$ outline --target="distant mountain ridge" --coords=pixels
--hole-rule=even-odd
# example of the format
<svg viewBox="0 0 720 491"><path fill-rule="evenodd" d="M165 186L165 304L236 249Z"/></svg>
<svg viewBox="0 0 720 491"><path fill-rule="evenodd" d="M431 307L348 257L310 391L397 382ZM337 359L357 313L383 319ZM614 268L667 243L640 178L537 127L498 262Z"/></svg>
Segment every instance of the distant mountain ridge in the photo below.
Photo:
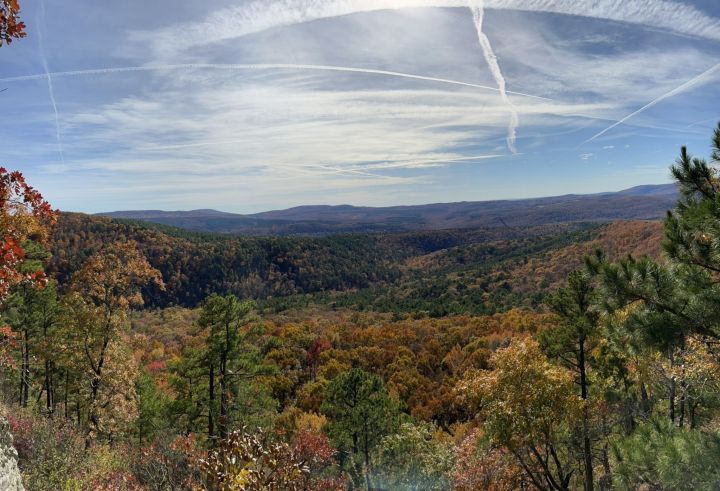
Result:
<svg viewBox="0 0 720 491"><path fill-rule="evenodd" d="M652 220L662 218L668 209L675 207L678 193L675 184L638 186L620 191L583 195L574 194L551 197L510 200L444 203L383 207L375 207L344 205L311 205L245 215L206 209L183 211L144 210L107 212L97 214L113 218L147 221L202 232L212 232L253 236L326 235L341 233L396 232L458 228L533 226L569 222L602 222L618 220Z"/></svg>

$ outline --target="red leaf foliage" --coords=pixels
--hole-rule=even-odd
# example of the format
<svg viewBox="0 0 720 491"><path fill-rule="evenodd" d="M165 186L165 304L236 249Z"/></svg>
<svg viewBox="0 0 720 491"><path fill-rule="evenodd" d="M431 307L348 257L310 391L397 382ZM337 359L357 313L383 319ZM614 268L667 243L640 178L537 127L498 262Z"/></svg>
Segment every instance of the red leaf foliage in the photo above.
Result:
<svg viewBox="0 0 720 491"><path fill-rule="evenodd" d="M25 241L31 239L42 243L46 238L49 227L55 224L58 214L42 196L39 192L27 184L22 174L18 171L9 172L4 167L0 168L0 303L4 300L13 285L25 281L30 282L40 287L44 286L47 280L43 272L39 271L25 275L19 271L18 267L25 257L25 252L22 245Z"/></svg>

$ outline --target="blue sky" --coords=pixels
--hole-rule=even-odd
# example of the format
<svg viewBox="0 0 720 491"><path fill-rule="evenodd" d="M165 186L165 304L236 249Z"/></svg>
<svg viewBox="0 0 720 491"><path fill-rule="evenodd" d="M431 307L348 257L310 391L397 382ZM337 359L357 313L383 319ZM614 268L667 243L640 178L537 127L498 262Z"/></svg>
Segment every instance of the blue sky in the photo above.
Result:
<svg viewBox="0 0 720 491"><path fill-rule="evenodd" d="M720 118L720 4L715 0L370 0L247 0L200 2L177 0L98 2L74 0L22 1L29 36L0 50L0 108L5 120L0 137L0 164L22 170L55 206L67 210L94 212L122 209L181 209L212 208L243 213L307 204L385 205L513 198L617 190L639 184L668 182L668 168L684 143L699 156L708 154L710 132Z"/></svg>

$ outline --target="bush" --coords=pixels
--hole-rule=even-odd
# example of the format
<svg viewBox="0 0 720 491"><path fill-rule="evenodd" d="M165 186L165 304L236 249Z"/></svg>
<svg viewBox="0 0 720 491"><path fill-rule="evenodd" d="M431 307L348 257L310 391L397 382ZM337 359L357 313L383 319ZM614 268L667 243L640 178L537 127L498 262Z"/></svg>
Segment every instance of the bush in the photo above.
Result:
<svg viewBox="0 0 720 491"><path fill-rule="evenodd" d="M72 422L62 418L52 419L13 407L8 417L18 455L18 464L22 473L26 489L34 491L80 491L84 490L103 491L133 491L143 489L132 473L130 467L132 451L126 445L119 443L108 445L95 444L90 450L85 450L85 437Z"/></svg>

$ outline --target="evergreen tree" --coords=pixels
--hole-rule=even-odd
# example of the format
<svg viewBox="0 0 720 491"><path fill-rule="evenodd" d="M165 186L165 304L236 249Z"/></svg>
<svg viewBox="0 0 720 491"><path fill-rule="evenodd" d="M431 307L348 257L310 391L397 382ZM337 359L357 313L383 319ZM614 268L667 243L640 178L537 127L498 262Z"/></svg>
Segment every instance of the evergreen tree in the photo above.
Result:
<svg viewBox="0 0 720 491"><path fill-rule="evenodd" d="M353 467L358 464L356 458L360 456L366 488L372 490L371 468L371 452L379 444L383 437L393 432L399 424L399 406L389 395L380 378L361 369L355 368L338 375L327 387L321 411L332 420L328 427L329 435L335 446L350 457L345 463Z"/></svg>
<svg viewBox="0 0 720 491"><path fill-rule="evenodd" d="M264 363L261 351L254 342L256 331L250 320L250 314L254 306L253 302L240 300L232 295L221 296L214 294L207 298L202 308L198 323L204 334L204 345L200 347L187 347L183 352L183 356L171 365L171 385L177 394L176 399L172 404L173 412L182 422L187 431L199 431L202 417L206 419L207 437L212 440L225 438L232 430L244 426L265 426L278 405L261 378L274 372L274 368Z"/></svg>
<svg viewBox="0 0 720 491"><path fill-rule="evenodd" d="M54 280L41 288L30 282L23 282L13 286L12 293L3 306L3 318L18 335L21 353L20 354L19 386L18 399L22 408L27 406L35 375L41 372L44 380L40 386L41 394L46 394L46 410L51 414L54 408L54 390L53 381L54 363L53 336L58 310L57 289ZM42 271L44 262L49 258L49 252L39 244L28 242L25 246L25 258L18 268L21 273L28 275L37 271ZM41 356L43 363L42 368L31 366L31 360Z"/></svg>
<svg viewBox="0 0 720 491"><path fill-rule="evenodd" d="M598 274L602 288L603 305L606 311L616 314L614 318L639 341L664 353L671 368L676 365L675 353L684 349L689 335L716 341L720 338L720 283L717 278L720 271L720 182L715 164L720 163L720 124L713 134L710 163L703 159L692 157L684 146L671 172L678 185L680 196L676 209L668 213L665 223L665 239L663 246L667 259L663 264L646 257L638 258L628 257L616 263L612 263L600 254L587 259L589 271ZM676 403L677 388L673 376L668 393L668 410L670 421L675 422L679 413Z"/></svg>
<svg viewBox="0 0 720 491"><path fill-rule="evenodd" d="M557 358L569 369L577 373L580 395L585 404L583 408L582 426L584 487L585 491L593 491L593 457L589 416L590 402L588 373L590 352L597 342L599 321L599 315L594 307L595 297L595 290L588 275L576 270L569 275L567 285L559 289L548 301L549 307L560 317L560 323L556 328L545 331L540 334L541 345L550 356Z"/></svg>

